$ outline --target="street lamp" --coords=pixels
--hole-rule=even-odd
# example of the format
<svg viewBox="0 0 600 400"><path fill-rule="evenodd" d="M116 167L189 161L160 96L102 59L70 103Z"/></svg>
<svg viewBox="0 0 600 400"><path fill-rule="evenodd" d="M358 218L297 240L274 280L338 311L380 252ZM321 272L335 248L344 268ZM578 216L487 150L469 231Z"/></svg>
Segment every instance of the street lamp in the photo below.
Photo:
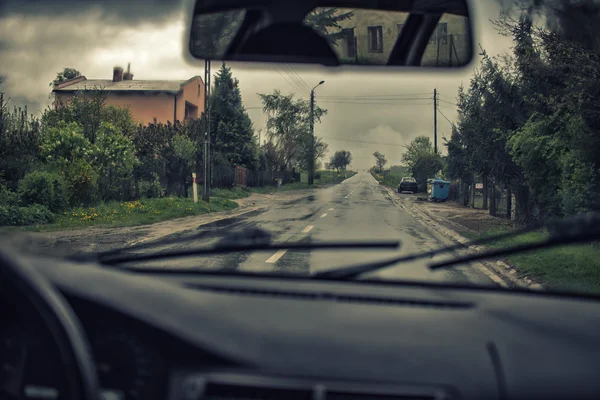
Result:
<svg viewBox="0 0 600 400"><path fill-rule="evenodd" d="M311 146L309 154L310 158L309 163L308 185L314 185L315 153L315 149L314 126L314 110L315 96L314 92L316 88L324 83L323 79L316 86L311 89L310 98L310 126L311 142Z"/></svg>

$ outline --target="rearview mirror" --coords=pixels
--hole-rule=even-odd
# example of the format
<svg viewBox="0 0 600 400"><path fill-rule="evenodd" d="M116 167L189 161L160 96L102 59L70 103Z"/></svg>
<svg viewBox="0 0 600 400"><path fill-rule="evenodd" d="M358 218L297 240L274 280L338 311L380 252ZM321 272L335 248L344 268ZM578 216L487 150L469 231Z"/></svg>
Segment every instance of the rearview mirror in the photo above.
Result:
<svg viewBox="0 0 600 400"><path fill-rule="evenodd" d="M341 1L319 0L323 3L310 0L273 0L269 1L245 0L198 0L195 5L189 28L189 52L194 58L229 61L284 62L319 64L333 66L344 65L381 66L460 67L467 65L473 59L473 47L472 32L466 0L399 0L378 2L379 9L361 8L361 1ZM373 2L364 0L365 6L372 6Z"/></svg>

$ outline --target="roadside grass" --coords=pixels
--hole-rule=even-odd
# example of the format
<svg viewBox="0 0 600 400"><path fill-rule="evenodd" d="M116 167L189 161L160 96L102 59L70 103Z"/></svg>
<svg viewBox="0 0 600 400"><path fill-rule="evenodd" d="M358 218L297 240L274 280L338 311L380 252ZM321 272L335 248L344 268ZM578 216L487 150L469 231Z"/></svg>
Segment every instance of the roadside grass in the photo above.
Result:
<svg viewBox="0 0 600 400"><path fill-rule="evenodd" d="M246 188L235 187L230 189L223 189L219 188L211 189L211 196L210 201L206 202L201 199L201 187L198 187L199 201L195 204L192 197L185 198L171 197L152 199L143 199L127 202L110 202L90 207L80 207L55 215L54 222L47 224L20 226L0 227L0 230L7 232L14 231L48 231L78 229L94 226L105 227L121 227L151 224L167 220L235 209L239 206L234 200L245 198L254 193L260 193L269 194L310 188L308 184L303 182L296 182L283 185L279 188L272 187ZM322 179L315 181L315 187L327 183L333 183L333 179ZM357 172L347 171L347 177L352 176Z"/></svg>
<svg viewBox="0 0 600 400"><path fill-rule="evenodd" d="M509 256L505 259L520 272L533 278L550 290L554 289L563 291L600 293L600 246L597 242L590 244L573 245L535 251L516 255ZM544 240L547 234L543 232L531 232L518 237L500 240L487 245L491 248L502 248ZM471 239L480 238L507 232L508 228L495 229L479 234L464 232L462 233Z"/></svg>
<svg viewBox="0 0 600 400"><path fill-rule="evenodd" d="M236 202L226 198L212 197L209 203L200 200L195 204L192 198L184 198L168 197L155 199L144 199L127 202L111 202L98 205L94 207L84 207L76 208L62 214L57 214L55 222L49 224L10 228L14 230L44 231L78 229L92 226L115 227L132 226L150 224L176 218L199 215L214 212L230 210L238 206Z"/></svg>

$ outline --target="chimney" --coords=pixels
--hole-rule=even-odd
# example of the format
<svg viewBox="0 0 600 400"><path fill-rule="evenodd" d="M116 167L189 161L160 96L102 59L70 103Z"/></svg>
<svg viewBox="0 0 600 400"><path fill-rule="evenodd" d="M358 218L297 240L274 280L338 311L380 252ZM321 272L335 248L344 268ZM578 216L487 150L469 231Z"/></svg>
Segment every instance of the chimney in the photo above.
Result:
<svg viewBox="0 0 600 400"><path fill-rule="evenodd" d="M127 73L126 71L123 76L123 80L131 80L133 79L133 75L130 71L130 63L128 63Z"/></svg>
<svg viewBox="0 0 600 400"><path fill-rule="evenodd" d="M119 82L123 80L123 68L121 67L116 66L113 70L113 82Z"/></svg>

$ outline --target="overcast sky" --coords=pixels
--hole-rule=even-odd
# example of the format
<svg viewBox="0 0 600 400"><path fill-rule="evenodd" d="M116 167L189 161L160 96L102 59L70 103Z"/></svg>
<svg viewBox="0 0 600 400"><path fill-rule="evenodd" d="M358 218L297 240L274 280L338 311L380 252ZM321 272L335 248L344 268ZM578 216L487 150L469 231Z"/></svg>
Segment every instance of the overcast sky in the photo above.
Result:
<svg viewBox="0 0 600 400"><path fill-rule="evenodd" d="M183 60L183 23L182 6L173 1L145 0L143 7L136 2L102 1L102 7L96 6L93 0L82 0L62 6L56 1L0 0L0 75L4 77L3 89L11 99L13 105L28 105L29 109L38 113L49 104L49 84L64 67L76 68L89 79L111 79L114 65L126 66L129 61L135 79L187 79L195 75L203 76L203 61L191 64ZM318 104L329 111L321 123L315 127L315 134L328 142L330 152L343 149L353 152L353 168L367 168L374 164L372 154L376 150L385 154L390 165L399 164L404 144L421 134L433 137L433 89L437 88L439 95L438 131L439 145L443 149L443 135L450 136L451 126L447 120L456 121L455 97L460 84L467 86L476 62L456 73L441 69L437 72L406 73L397 69L383 74L381 67L375 72L352 73L318 67L302 67L298 65L272 65L262 70L248 69L241 65L231 64L234 75L239 79L244 103L257 131L264 129L265 119L257 93L270 93L275 89L309 98L305 85L312 87L322 80L327 82L316 90ZM494 0L472 2L471 8L474 16L475 41L493 55L510 50L510 40L498 34L488 20L499 17L500 3ZM406 99L421 98L425 100L371 101L366 98L374 96L401 96ZM219 63L213 61L213 72L218 71Z"/></svg>

